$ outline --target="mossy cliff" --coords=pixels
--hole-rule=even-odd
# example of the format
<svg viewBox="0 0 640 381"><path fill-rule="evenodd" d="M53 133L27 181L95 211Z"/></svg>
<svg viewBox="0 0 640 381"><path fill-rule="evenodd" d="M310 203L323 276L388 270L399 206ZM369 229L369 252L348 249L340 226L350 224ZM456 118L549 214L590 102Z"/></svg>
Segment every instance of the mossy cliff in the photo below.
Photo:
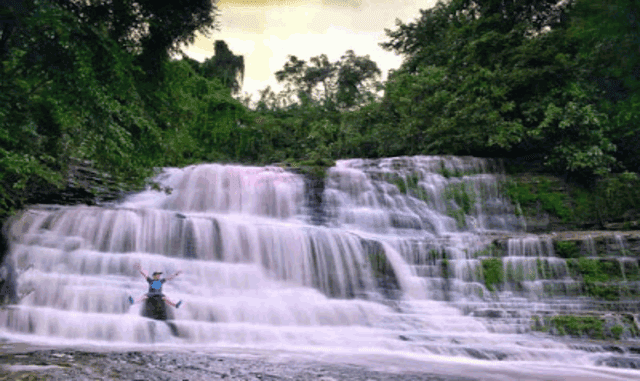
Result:
<svg viewBox="0 0 640 381"><path fill-rule="evenodd" d="M638 177L629 173L607 176L587 186L578 185L562 178L544 174L510 173L504 184L504 192L516 205L517 213L525 219L527 232L536 234L539 239L536 247L524 237L536 237L528 235L494 237L490 247L473 255L480 260L484 285L497 299L502 295L514 295L549 302L548 307L530 312L530 330L556 335L601 340L622 340L640 337L640 231L636 230L640 225ZM520 246L520 252L509 252L509 247L515 243ZM566 305L555 303L563 299Z"/></svg>
<svg viewBox="0 0 640 381"><path fill-rule="evenodd" d="M505 192L517 206L517 212L526 218L528 232L543 232L593 229L616 230L632 230L640 228L640 191L640 181L635 173L613 174L594 181L588 185L579 185L556 176L525 173L510 173L505 184Z"/></svg>
<svg viewBox="0 0 640 381"><path fill-rule="evenodd" d="M490 246L472 255L480 261L483 285L498 299L503 295L513 295L530 299L551 302L565 300L567 304L582 306L571 311L567 309L546 310L532 322L532 329L557 334L576 332L571 329L552 329L566 321L553 316L576 316L580 322L584 313L593 314L610 328L617 324L624 327L627 337L639 335L640 330L628 328L628 320L622 319L621 314L629 314L635 319L639 318L640 308L640 231L573 231L538 235L540 246L534 246L535 240L523 245L531 235L518 237L510 236L496 237ZM610 338L615 336L617 328L607 334L597 334L598 338ZM611 318L620 320L611 324ZM520 252L513 248L519 245Z"/></svg>
<svg viewBox="0 0 640 381"><path fill-rule="evenodd" d="M554 335L601 340L620 340L636 338L640 335L640 328L637 315L628 313L620 314L601 314L593 313L548 315L540 314L536 314L532 316L532 331L547 332Z"/></svg>

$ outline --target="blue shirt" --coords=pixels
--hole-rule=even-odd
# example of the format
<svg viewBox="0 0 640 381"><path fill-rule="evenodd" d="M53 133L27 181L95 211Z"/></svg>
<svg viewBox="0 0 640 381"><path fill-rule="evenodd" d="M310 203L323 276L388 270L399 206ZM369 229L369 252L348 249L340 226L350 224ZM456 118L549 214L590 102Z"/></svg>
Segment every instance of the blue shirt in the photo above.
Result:
<svg viewBox="0 0 640 381"><path fill-rule="evenodd" d="M150 277L145 278L149 284L149 289L148 293L151 294L162 294L162 286L165 281L166 283L166 278L158 279L154 279Z"/></svg>

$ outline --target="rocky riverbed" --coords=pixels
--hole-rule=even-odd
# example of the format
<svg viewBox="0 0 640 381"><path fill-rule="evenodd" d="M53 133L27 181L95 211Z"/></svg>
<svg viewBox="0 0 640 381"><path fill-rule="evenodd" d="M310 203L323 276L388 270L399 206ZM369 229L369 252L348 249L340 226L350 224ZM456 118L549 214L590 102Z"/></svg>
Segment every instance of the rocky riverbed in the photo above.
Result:
<svg viewBox="0 0 640 381"><path fill-rule="evenodd" d="M69 348L36 346L24 343L6 342L0 345L0 380L189 380L298 381L381 381L385 380L410 381L504 381L527 380L531 381L554 380L581 381L592 379L607 381L640 380L636 364L626 364L625 369L614 369L622 364L607 364L614 367L567 365L551 367L547 364L542 364L476 361L469 359L435 357L429 360L379 354L358 354L346 355L326 353L296 353L275 350L271 351L236 348L204 351L162 348L158 350L141 349ZM619 344L609 351L613 354L621 351Z"/></svg>
<svg viewBox="0 0 640 381"><path fill-rule="evenodd" d="M366 381L392 380L407 381L471 381L475 379L450 376L432 375L421 372L407 372L403 371L389 372L373 370L360 366L341 364L333 364L310 360L275 359L271 356L246 353L240 355L208 354L182 351L89 351L74 349L36 349L14 344L5 345L0 348L0 380L173 380L198 380L295 381L339 381L343 380Z"/></svg>

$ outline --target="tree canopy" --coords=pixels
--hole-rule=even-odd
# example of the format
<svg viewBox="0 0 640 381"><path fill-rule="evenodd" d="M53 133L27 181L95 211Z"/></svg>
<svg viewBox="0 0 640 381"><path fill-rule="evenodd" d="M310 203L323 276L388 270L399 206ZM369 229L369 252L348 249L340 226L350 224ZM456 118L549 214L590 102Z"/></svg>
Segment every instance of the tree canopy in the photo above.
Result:
<svg viewBox="0 0 640 381"><path fill-rule="evenodd" d="M74 166L82 162L113 183L139 187L155 167L210 161L264 164L290 160L324 165L339 158L431 154L464 154L495 157L541 157L546 169L588 182L607 178L613 173L638 172L640 84L640 9L633 0L592 1L476 0L452 0L421 11L419 17L389 29L383 47L402 56L404 63L381 83L381 70L369 56L361 56L350 50L334 61L321 52L305 61L292 51L285 65L274 74L285 90L263 89L253 110L231 96L240 94L244 73L244 57L234 54L224 41L214 41L215 54L202 63L186 58L171 61L170 56L200 33L208 33L216 28L217 9L213 1L197 0L168 4L143 0L11 0L0 3L0 210L4 213L29 201L39 189L68 186Z"/></svg>
<svg viewBox="0 0 640 381"><path fill-rule="evenodd" d="M374 99L381 72L376 63L368 56L356 56L353 50L348 50L337 62L330 62L325 54L311 57L308 63L294 56L290 55L282 70L275 72L276 78L280 83L286 84L283 96L288 97L295 94L301 102L307 104L315 102L321 103L328 108L339 108L344 110L364 104Z"/></svg>
<svg viewBox="0 0 640 381"><path fill-rule="evenodd" d="M236 95L241 89L245 70L244 57L234 55L227 45L225 41L217 40L214 44L214 55L203 62L202 64L195 60L190 59L183 55L183 58L187 60L198 73L208 78L216 78L226 87L230 89Z"/></svg>
<svg viewBox="0 0 640 381"><path fill-rule="evenodd" d="M400 123L413 126L410 133L425 142L424 146L428 152L468 153L478 155L509 155L527 153L540 153L546 156L546 164L554 169L576 174L607 173L623 163L615 157L614 128L611 123L612 117L601 104L602 90L592 74L585 72L583 66L593 66L581 58L581 36L596 27L595 19L584 18L586 2L579 2L574 6L567 2L518 0L514 1L478 1L454 0L423 11L418 19L408 24L398 23L396 30L386 30L389 40L381 45L406 57L403 66L388 80L384 103L387 108L397 115Z"/></svg>
<svg viewBox="0 0 640 381"><path fill-rule="evenodd" d="M153 167L171 164L177 165L215 155L210 149L201 146L203 126L224 136L223 129L236 124L241 106L217 80L204 78L169 61L167 52L191 38L197 30L210 27L212 3L191 6L183 2L179 11L175 5L154 12L160 3L105 1L74 2L46 0L27 0L17 3L25 8L1 5L3 54L0 58L0 208L3 212L18 207L45 188L70 186L68 176L79 164L88 165L106 182L140 184L152 171ZM147 57L148 49L157 49L164 57L153 63L156 81L148 81L149 73L140 57ZM112 14L122 11L117 6L126 6L135 19L124 26L117 24ZM179 27L173 24L147 28L169 14L174 6L173 16L186 22ZM196 112L207 113L210 121L194 129L187 114ZM172 102L169 97L177 95L169 91L176 77L181 75L179 94L181 102ZM141 13L133 9L146 6L148 10ZM165 42L154 46L147 39ZM191 95L197 102L183 103ZM186 19L195 20L188 29Z"/></svg>
<svg viewBox="0 0 640 381"><path fill-rule="evenodd" d="M161 72L162 63L168 59L169 53L175 53L185 44L193 43L198 32L208 36L217 27L216 18L218 11L214 0L186 0L178 2L164 2L145 0L92 0L84 1L50 0L77 17L78 21L84 25L105 30L110 38L137 56L138 63L149 76L158 76Z"/></svg>

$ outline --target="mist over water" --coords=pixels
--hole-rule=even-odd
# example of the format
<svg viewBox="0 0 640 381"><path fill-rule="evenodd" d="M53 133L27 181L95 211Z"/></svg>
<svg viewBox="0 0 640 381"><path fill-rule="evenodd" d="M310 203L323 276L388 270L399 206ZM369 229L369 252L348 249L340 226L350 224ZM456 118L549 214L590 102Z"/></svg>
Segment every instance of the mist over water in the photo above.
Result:
<svg viewBox="0 0 640 381"><path fill-rule="evenodd" d="M250 167L212 164L166 169L156 180L171 193L148 190L109 207L41 207L24 211L12 221L10 259L19 271L20 303L0 311L0 337L52 344L163 348L245 348L324 353L339 356L382 356L381 364L399 356L438 365L443 373L462 365L491 373L508 365L544 377L544 368L558 366L570 373L622 379L640 378L640 372L595 366L605 350L595 344L582 351L574 345L530 333L530 312L554 302L541 299L543 283L536 260L545 259L546 269L557 275L556 285L566 283L566 262L554 256L551 243L532 236L512 237L504 264L506 276L526 278L526 289L504 293L499 301L488 296L479 254L488 247L491 235L521 232L524 224L500 193L500 168L490 161L474 158L432 156L340 161L326 175L321 211L308 204L304 177L276 167ZM167 276L180 269L184 273L164 285L164 293L173 301L183 300L182 306L174 311L177 336L164 323L140 316L140 304L131 306L126 298L144 295L148 285L133 266L138 261L147 272L162 271ZM517 312L508 318L490 320L474 317L480 311L498 307ZM324 224L316 225L312 214L322 213ZM443 265L449 275L442 277Z"/></svg>

